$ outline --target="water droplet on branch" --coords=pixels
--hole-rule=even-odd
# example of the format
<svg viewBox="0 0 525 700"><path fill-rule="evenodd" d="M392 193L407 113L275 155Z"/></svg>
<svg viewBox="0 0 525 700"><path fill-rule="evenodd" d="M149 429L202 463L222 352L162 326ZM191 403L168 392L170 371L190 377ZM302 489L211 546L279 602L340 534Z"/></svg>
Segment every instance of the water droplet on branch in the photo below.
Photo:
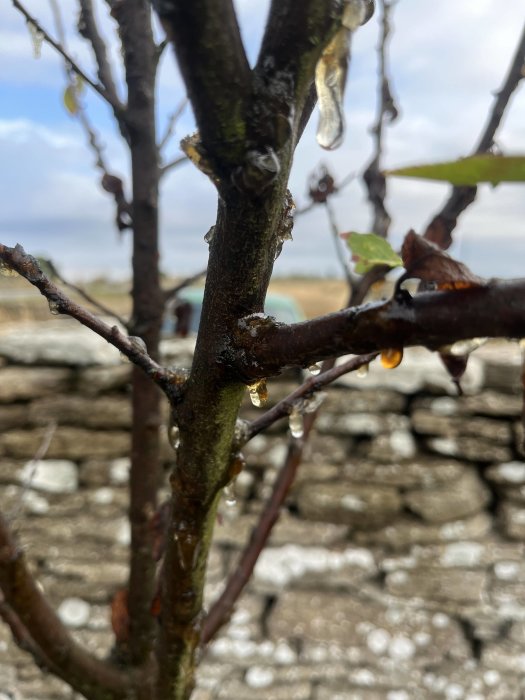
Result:
<svg viewBox="0 0 525 700"><path fill-rule="evenodd" d="M254 406L259 407L263 406L267 402L268 398L268 392L266 382L264 379L253 384L248 386L251 401Z"/></svg>
<svg viewBox="0 0 525 700"><path fill-rule="evenodd" d="M319 364L315 363L308 367L308 371L314 376L318 376L319 375L321 371L321 367Z"/></svg>
<svg viewBox="0 0 525 700"><path fill-rule="evenodd" d="M49 309L51 314L54 315L58 315L62 312L61 311L60 303L54 299L50 299L48 302Z"/></svg>
<svg viewBox="0 0 525 700"><path fill-rule="evenodd" d="M387 369L393 369L399 366L403 358L403 349L386 349L381 352L381 365Z"/></svg>
<svg viewBox="0 0 525 700"><path fill-rule="evenodd" d="M235 492L235 482L232 480L228 485L224 487L223 492L225 500L226 506L233 507L237 504L237 500Z"/></svg>
<svg viewBox="0 0 525 700"><path fill-rule="evenodd" d="M171 445L174 450L178 449L180 445L180 432L179 427L175 424L171 424L168 429L168 438Z"/></svg>
<svg viewBox="0 0 525 700"><path fill-rule="evenodd" d="M359 378L365 378L368 376L369 370L369 365L370 364L366 363L362 365L356 370L356 376Z"/></svg>
<svg viewBox="0 0 525 700"><path fill-rule="evenodd" d="M303 437L304 433L304 421L303 416L299 408L293 407L289 415L289 426L291 434L294 438L299 439Z"/></svg>

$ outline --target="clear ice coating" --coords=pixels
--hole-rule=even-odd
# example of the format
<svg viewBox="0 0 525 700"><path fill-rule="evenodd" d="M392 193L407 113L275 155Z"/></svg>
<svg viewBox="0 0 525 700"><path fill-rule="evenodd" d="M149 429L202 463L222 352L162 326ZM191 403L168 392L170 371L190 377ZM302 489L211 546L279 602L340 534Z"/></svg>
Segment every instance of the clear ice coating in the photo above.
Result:
<svg viewBox="0 0 525 700"><path fill-rule="evenodd" d="M235 482L233 479L228 485L224 487L223 492L224 497L226 505L230 507L234 507L237 502L235 491Z"/></svg>
<svg viewBox="0 0 525 700"><path fill-rule="evenodd" d="M343 101L350 54L350 48L352 33L360 26L368 21L374 12L374 0L346 0L342 18L342 26L331 41L325 48L316 66L315 80L320 112L320 116L317 133L317 140L320 146L329 150L337 148L341 143L344 135L345 125Z"/></svg>
<svg viewBox="0 0 525 700"><path fill-rule="evenodd" d="M41 56L41 52L44 36L41 30L40 30L31 22L27 20L27 24L31 39L33 50L33 57L38 60Z"/></svg>
<svg viewBox="0 0 525 700"><path fill-rule="evenodd" d="M303 437L304 433L304 423L303 416L299 408L293 407L289 415L289 426L291 434L293 437L298 439Z"/></svg>

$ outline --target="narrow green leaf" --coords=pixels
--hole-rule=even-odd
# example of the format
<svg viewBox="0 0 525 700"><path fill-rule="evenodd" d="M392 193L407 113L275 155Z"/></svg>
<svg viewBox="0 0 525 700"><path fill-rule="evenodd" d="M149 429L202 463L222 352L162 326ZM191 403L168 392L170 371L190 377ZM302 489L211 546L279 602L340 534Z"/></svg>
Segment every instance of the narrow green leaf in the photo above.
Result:
<svg viewBox="0 0 525 700"><path fill-rule="evenodd" d="M480 183L488 183L495 185L501 182L525 182L525 156L505 156L486 154L472 156L454 161L432 164L427 164L400 168L384 171L386 176L406 177L449 182L454 185L474 186Z"/></svg>
<svg viewBox="0 0 525 700"><path fill-rule="evenodd" d="M386 239L371 233L363 233L351 232L343 235L352 253L352 258L356 262L355 271L359 274L363 274L376 265L384 265L393 268L404 265L401 258L394 251Z"/></svg>

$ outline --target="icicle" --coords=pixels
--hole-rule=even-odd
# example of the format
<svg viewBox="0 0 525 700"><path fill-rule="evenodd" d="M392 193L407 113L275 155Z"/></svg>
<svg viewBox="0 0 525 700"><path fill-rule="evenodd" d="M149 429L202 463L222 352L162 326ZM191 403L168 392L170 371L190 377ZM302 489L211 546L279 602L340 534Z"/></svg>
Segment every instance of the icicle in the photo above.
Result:
<svg viewBox="0 0 525 700"><path fill-rule="evenodd" d="M351 35L351 31L344 27L339 30L323 52L316 66L315 82L319 105L320 115L317 133L317 141L321 147L329 150L337 148L342 142L345 127L343 101L348 65Z"/></svg>
<svg viewBox="0 0 525 700"><path fill-rule="evenodd" d="M367 377L369 372L369 364L368 363L361 365L356 371L356 376L359 378L363 379Z"/></svg>
<svg viewBox="0 0 525 700"><path fill-rule="evenodd" d="M56 300L50 299L48 302L49 309L51 314L54 315L58 315L61 313L60 308L60 304Z"/></svg>
<svg viewBox="0 0 525 700"><path fill-rule="evenodd" d="M41 56L41 53L44 36L41 30L36 27L32 22L28 21L27 20L27 24L31 39L33 51L33 57L38 60Z"/></svg>
<svg viewBox="0 0 525 700"><path fill-rule="evenodd" d="M321 371L321 367L319 364L315 363L308 367L308 371L314 376L315 376L319 375Z"/></svg>
<svg viewBox="0 0 525 700"><path fill-rule="evenodd" d="M293 407L289 415L289 426L291 434L294 438L298 439L303 437L304 433L304 425L303 416L299 408Z"/></svg>
<svg viewBox="0 0 525 700"><path fill-rule="evenodd" d="M317 94L319 102L320 118L317 133L317 140L320 146L329 150L337 148L342 142L345 126L343 101L350 54L350 48L352 33L360 26L368 21L374 12L374 0L346 0L342 21L342 26L331 41L325 48L316 66L315 81Z"/></svg>
<svg viewBox="0 0 525 700"><path fill-rule="evenodd" d="M475 338L464 340L458 341L447 347L446 352L451 355L456 356L461 356L469 354L483 345L488 341L488 338Z"/></svg>
<svg viewBox="0 0 525 700"><path fill-rule="evenodd" d="M381 365L387 369L393 369L397 367L401 362L403 358L403 350L394 348L395 349L386 349L381 352Z"/></svg>
<svg viewBox="0 0 525 700"><path fill-rule="evenodd" d="M268 398L268 392L266 382L264 379L253 384L248 386L251 401L254 406L259 407L263 406L267 402Z"/></svg>

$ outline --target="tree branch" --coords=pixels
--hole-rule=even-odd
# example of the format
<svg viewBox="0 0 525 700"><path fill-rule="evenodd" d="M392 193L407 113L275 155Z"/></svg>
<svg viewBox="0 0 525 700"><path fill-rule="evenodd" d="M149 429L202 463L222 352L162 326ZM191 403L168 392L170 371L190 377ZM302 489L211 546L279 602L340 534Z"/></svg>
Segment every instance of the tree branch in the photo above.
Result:
<svg viewBox="0 0 525 700"><path fill-rule="evenodd" d="M164 134L160 140L158 147L159 153L164 148L169 140L173 134L176 125L178 120L186 107L188 102L187 98L184 98L179 105L175 110L168 118Z"/></svg>
<svg viewBox="0 0 525 700"><path fill-rule="evenodd" d="M525 306L521 301L525 292L525 279L511 281L491 280L484 286L453 291L421 293L412 298L407 292L402 292L390 300L351 308L305 322L289 325L250 322L241 324L235 341L239 351L234 366L238 374L248 381L276 374L288 366L305 366L331 356L372 352L381 349L420 345L433 349L464 339L475 337L525 338Z"/></svg>
<svg viewBox="0 0 525 700"><path fill-rule="evenodd" d="M188 161L188 157L186 155L182 155L175 158L164 165L160 166L159 171L159 176L162 177L170 171L174 169L180 165Z"/></svg>
<svg viewBox="0 0 525 700"><path fill-rule="evenodd" d="M381 26L381 36L378 49L379 57L379 75L378 108L377 120L372 129L375 145L374 157L362 175L368 191L368 198L373 208L374 213L371 231L378 235L386 238L391 221L391 218L385 206L386 188L386 178L380 170L380 164L382 155L384 126L386 118L392 123L398 116L398 111L391 92L387 66L387 44L391 29L390 18L392 7L395 3L387 0L379 0L382 7Z"/></svg>
<svg viewBox="0 0 525 700"><path fill-rule="evenodd" d="M298 400L307 399L342 376L357 369L363 365L371 362L377 357L378 352L351 358L339 365L323 371L319 375L310 377L299 387L258 418L249 424L243 440L239 447L248 442L256 435L266 430L278 420L288 416Z"/></svg>
<svg viewBox="0 0 525 700"><path fill-rule="evenodd" d="M21 634L25 639L24 628L39 650L45 649L45 657L52 665L53 671L80 692L95 699L119 700L128 697L137 678L112 667L83 650L71 637L56 614L43 597L28 569L22 551L15 543L10 533L5 519L0 514L0 587L9 608L15 612L18 619L10 617L11 622L15 627L15 634Z"/></svg>
<svg viewBox="0 0 525 700"><path fill-rule="evenodd" d="M71 316L106 340L115 347L133 363L142 369L164 392L172 401L177 399L180 395L180 387L182 379L172 372L162 367L150 357L137 339L123 334L116 326L110 326L99 319L90 312L71 300L55 285L44 275L35 258L25 252L20 245L10 248L0 243L0 260L27 280L40 291L53 307L53 311Z"/></svg>
<svg viewBox="0 0 525 700"><path fill-rule="evenodd" d="M246 128L246 106L250 91L250 69L245 53L232 0L194 0L188 3L177 0L154 0L153 2L168 37L173 44L179 65L195 115L204 149L214 168L219 173L241 164L244 157L244 140Z"/></svg>
<svg viewBox="0 0 525 700"><path fill-rule="evenodd" d="M66 62L77 75L103 98L112 108L118 120L122 118L122 106L118 103L114 103L111 96L102 84L96 82L89 77L80 67L66 51L61 44L55 41L41 25L26 9L18 0L11 0L13 5L25 18L27 23L31 25L42 34L44 41L51 46L64 58Z"/></svg>
<svg viewBox="0 0 525 700"><path fill-rule="evenodd" d="M111 67L107 57L107 49L104 41L98 29L93 10L92 0L79 0L80 10L80 15L78 25L80 35L90 42L96 60L98 76L100 81L111 100L111 104L119 105L119 112L123 112L124 106L119 99Z"/></svg>
<svg viewBox="0 0 525 700"><path fill-rule="evenodd" d="M489 151L493 144L494 138L508 104L513 93L525 76L525 24L515 53L503 85L495 98L488 120L473 154L479 154ZM458 217L475 201L478 187L454 186L448 199L442 208L433 218L427 227L424 237L444 249L449 248L452 243L452 232L456 226Z"/></svg>

